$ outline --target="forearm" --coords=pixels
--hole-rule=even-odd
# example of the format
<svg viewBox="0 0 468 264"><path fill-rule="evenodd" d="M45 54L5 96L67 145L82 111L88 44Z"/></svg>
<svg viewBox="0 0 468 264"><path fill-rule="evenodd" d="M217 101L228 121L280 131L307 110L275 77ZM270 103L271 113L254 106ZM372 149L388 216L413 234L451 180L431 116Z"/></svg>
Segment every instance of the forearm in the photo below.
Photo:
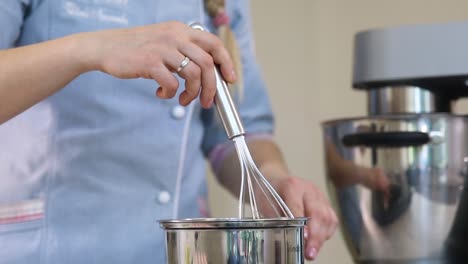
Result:
<svg viewBox="0 0 468 264"><path fill-rule="evenodd" d="M269 139L255 139L248 142L248 147L256 165L267 179L274 187L276 181L289 175L288 169L280 151L275 142ZM239 194L241 181L241 172L236 151L233 149L226 157L221 164L216 174L220 184L230 191L233 195L237 196Z"/></svg>
<svg viewBox="0 0 468 264"><path fill-rule="evenodd" d="M29 46L13 49L0 51L0 124L60 89L80 74L88 71L97 70L121 79L139 78L154 79L159 85L156 95L164 99L175 97L180 83L174 75L176 73L185 80L185 91L179 95L179 102L186 106L199 95L202 106L209 108L213 101L216 90L213 67L219 65L224 78L231 83L236 80L232 62L227 51L222 44L221 40L211 33L194 29L183 23L172 21L157 24L125 29L119 29L82 33L55 40ZM186 68L177 72L180 62L184 60L184 54L190 58L190 62Z"/></svg>
<svg viewBox="0 0 468 264"><path fill-rule="evenodd" d="M89 45L85 42L84 34L76 35L32 45L6 50L0 50L0 124L4 122L62 88L68 83L79 75L89 70L90 62Z"/></svg>

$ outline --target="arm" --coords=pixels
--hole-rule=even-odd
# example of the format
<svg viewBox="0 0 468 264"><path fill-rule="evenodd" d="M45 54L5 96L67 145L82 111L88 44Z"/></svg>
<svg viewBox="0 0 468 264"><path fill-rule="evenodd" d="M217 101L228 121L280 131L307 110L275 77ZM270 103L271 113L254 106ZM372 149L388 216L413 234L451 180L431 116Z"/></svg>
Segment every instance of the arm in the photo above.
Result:
<svg viewBox="0 0 468 264"><path fill-rule="evenodd" d="M119 78L136 78L141 77L155 80L160 86L155 94L162 98L172 98L176 93L179 83L173 74L176 70L186 55L192 60L185 68L178 73L185 81L185 90L180 96L179 100L182 105L187 105L199 95L199 86L203 87L200 96L202 105L207 108L211 106L216 91L213 68L215 63L221 65L221 71L225 79L230 82L236 81L232 62L227 52L218 38L209 33L193 29L186 25L178 22L168 22L159 24L129 29L110 30L77 34L62 38L33 45L0 51L0 124L62 88L79 75L88 71L98 70L112 75Z"/></svg>
<svg viewBox="0 0 468 264"><path fill-rule="evenodd" d="M273 141L266 139L259 139L257 140L247 140L248 147L251 154L254 159L257 166L260 170L267 178L271 183L275 182L289 175L289 171L277 146ZM229 190L233 195L238 196L240 189L240 167L236 152L232 149L222 162L216 174L217 178L222 186Z"/></svg>
<svg viewBox="0 0 468 264"><path fill-rule="evenodd" d="M55 92L64 86L80 74L92 69L86 60L89 46L81 43L84 39L77 35L73 36L33 45L7 50L0 50L0 85L0 124L4 122Z"/></svg>

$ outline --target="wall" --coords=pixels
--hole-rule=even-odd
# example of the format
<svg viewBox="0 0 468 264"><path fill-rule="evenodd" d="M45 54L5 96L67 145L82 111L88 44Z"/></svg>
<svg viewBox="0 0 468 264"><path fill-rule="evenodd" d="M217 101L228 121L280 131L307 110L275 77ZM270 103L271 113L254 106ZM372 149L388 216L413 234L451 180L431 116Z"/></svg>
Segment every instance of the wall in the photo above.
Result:
<svg viewBox="0 0 468 264"><path fill-rule="evenodd" d="M276 138L281 147L293 173L299 176L314 180L325 191L320 122L328 119L361 116L366 114L365 94L351 89L351 75L353 35L359 30L378 27L406 24L454 21L468 19L468 1L456 0L394 0L390 1L364 0L251 0L253 20L256 41L257 55L270 90L272 100L277 117L277 129ZM237 202L215 184L210 175L211 201L214 216L235 216ZM343 264L352 263L339 233L323 249L316 263L336 263ZM468 108L461 106L461 111Z"/></svg>

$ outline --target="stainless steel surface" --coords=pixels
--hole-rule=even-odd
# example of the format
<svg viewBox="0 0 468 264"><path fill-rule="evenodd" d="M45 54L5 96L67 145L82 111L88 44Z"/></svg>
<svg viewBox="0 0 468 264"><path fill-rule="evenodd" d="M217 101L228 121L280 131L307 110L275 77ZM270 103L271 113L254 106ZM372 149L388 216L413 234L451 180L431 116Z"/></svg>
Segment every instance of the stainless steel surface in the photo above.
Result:
<svg viewBox="0 0 468 264"><path fill-rule="evenodd" d="M265 218L260 220L252 219L224 218L195 218L193 219L162 220L158 221L164 229L189 229L193 228L200 229L222 229L245 228L270 228L293 227L303 227L308 218Z"/></svg>
<svg viewBox="0 0 468 264"><path fill-rule="evenodd" d="M245 134L245 132L237 110L235 105L230 94L228 85L224 80L219 71L217 67L215 67L216 88L215 105L217 110L225 129L229 139ZM205 27L199 23L196 22L189 25L193 28L204 31L206 31Z"/></svg>
<svg viewBox="0 0 468 264"><path fill-rule="evenodd" d="M428 90L413 86L391 86L370 90L366 93L368 94L368 109L369 115L401 114L406 113L427 113L436 112L436 104L434 94Z"/></svg>
<svg viewBox="0 0 468 264"><path fill-rule="evenodd" d="M295 219L267 219L263 220L241 219L200 219L168 220L160 222L166 233L167 263L172 264L183 264L187 263L200 264L269 264L273 263L284 264L295 264L304 263L303 249L304 245L303 230L307 219L303 218Z"/></svg>
<svg viewBox="0 0 468 264"><path fill-rule="evenodd" d="M460 209L460 198L464 188L464 181L467 171L468 151L468 140L467 117L441 114L429 114L425 115L392 115L375 117L337 120L323 123L325 143L327 177L334 202L339 212L343 230L349 248L356 262L365 263L468 263L448 261L452 246L465 240L467 217L466 206ZM386 179L390 183L386 189L370 189L377 179ZM457 222L463 223L454 227L454 218L457 213ZM361 181L367 177L368 181Z"/></svg>
<svg viewBox="0 0 468 264"><path fill-rule="evenodd" d="M215 102L216 108L221 119L229 139L245 134L245 132L237 110L230 94L228 86L220 74L219 70L216 68L213 70L215 71L217 92L215 98Z"/></svg>

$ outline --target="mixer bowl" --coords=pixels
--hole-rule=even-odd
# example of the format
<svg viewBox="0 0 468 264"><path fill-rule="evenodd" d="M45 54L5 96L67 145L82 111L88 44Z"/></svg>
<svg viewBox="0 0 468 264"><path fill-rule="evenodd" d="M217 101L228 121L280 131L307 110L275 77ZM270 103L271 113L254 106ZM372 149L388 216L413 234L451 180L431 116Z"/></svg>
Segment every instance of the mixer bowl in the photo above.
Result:
<svg viewBox="0 0 468 264"><path fill-rule="evenodd" d="M329 185L329 190L341 220L341 224L348 247L356 263L468 263L464 257L467 248L468 212L468 196L464 190L464 180L467 173L468 141L467 117L442 114L424 114L422 115L398 115L336 120L323 123L325 146L326 175Z"/></svg>
<svg viewBox="0 0 468 264"><path fill-rule="evenodd" d="M207 218L203 219L160 220L161 227L165 230L167 263L174 264L183 264L187 263L200 264L268 264L272 263L285 264L297 264L304 263L303 249L304 245L303 233L307 218L281 218L256 220L250 219Z"/></svg>

